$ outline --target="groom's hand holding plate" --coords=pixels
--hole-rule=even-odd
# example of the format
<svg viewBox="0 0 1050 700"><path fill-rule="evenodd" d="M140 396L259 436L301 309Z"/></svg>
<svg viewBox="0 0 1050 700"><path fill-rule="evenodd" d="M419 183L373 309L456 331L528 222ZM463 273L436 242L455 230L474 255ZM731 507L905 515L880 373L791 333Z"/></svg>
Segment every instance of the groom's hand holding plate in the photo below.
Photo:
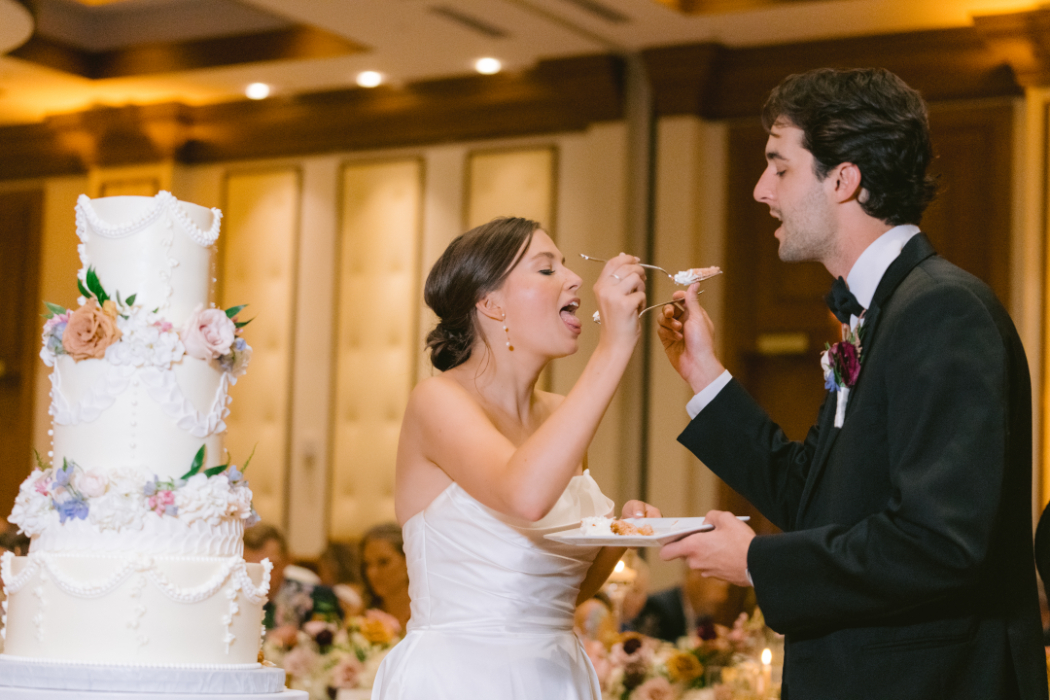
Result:
<svg viewBox="0 0 1050 700"><path fill-rule="evenodd" d="M705 517L706 523L714 527L709 530L687 536L679 540L664 545L660 551L661 558L665 560L684 558L690 567L701 571L704 576L712 576L740 586L752 586L747 568L747 554L751 541L755 536L754 530L729 512L712 510Z"/></svg>

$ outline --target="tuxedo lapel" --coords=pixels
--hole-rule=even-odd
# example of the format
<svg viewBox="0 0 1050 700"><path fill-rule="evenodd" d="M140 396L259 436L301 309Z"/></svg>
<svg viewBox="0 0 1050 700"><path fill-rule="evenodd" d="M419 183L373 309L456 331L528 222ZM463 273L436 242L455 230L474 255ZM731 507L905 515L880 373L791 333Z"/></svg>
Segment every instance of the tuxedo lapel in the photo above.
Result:
<svg viewBox="0 0 1050 700"><path fill-rule="evenodd" d="M906 276L922 261L936 253L925 234L919 233L912 237L902 249L900 255L890 264L879 283L873 296L871 305L864 314L864 323L861 337L862 359L872 346L882 317L882 307ZM834 427L834 415L838 397L829 396L818 419L819 433L812 466L808 474L800 502L796 523L801 523L803 514L811 499L814 488L827 462L828 457L841 429ZM863 362L857 385L851 392L850 403L855 403L864 375ZM847 421L850 410L847 404Z"/></svg>

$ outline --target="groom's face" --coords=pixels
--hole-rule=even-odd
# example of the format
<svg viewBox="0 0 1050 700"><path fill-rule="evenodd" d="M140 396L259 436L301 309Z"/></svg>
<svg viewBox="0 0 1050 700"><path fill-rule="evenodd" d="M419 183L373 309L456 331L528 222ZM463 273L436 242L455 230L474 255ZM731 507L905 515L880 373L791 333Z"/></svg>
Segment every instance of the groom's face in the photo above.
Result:
<svg viewBox="0 0 1050 700"><path fill-rule="evenodd" d="M813 154L802 145L804 131L788 122L778 120L771 128L766 147L767 166L754 189L754 198L770 207L771 215L783 222L774 234L779 242L779 257L785 262L808 261L824 261L833 251L835 228L829 188L832 184L829 178L822 180L815 174Z"/></svg>

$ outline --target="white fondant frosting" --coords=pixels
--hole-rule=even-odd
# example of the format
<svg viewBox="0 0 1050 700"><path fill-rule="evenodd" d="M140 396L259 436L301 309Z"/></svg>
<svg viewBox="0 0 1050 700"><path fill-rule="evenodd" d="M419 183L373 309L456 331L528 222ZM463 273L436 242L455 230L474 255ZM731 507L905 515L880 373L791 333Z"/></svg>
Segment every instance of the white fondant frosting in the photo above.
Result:
<svg viewBox="0 0 1050 700"><path fill-rule="evenodd" d="M0 563L0 572L9 600L5 654L35 658L104 663L127 662L185 664L210 663L249 663L257 660L259 639L254 633L260 625L271 568L268 561L258 565L245 563L240 557L213 558L201 557L60 555L52 553L33 553L25 557L4 556ZM239 604L235 615L230 611L229 591L236 591Z"/></svg>
<svg viewBox="0 0 1050 700"><path fill-rule="evenodd" d="M142 529L103 530L87 520L70 520L59 526L56 516L54 524L32 539L30 552L81 553L85 552L104 553L148 553L156 555L217 557L241 557L243 552L243 520L228 518L213 526L201 520L187 524L175 518L150 513L144 516Z"/></svg>
<svg viewBox="0 0 1050 700"><path fill-rule="evenodd" d="M244 524L252 518L250 489L236 468L208 475L203 472L228 461L223 446L229 390L252 352L240 339L238 354L222 358L231 371L223 371L218 360L187 356L180 329L195 308L208 306L211 289L211 265L222 213L176 200L169 192L152 197L79 198L76 208L80 281L88 287L89 267L117 306L108 310L121 333L120 340L106 348L104 358L75 361L63 349L61 332L69 316L59 312L45 325L42 358L51 368L51 466L44 465L23 482L10 519L33 537L28 556L0 558L0 575L7 597L3 605L4 658L42 663L214 670L258 669L259 632L272 564L247 564L242 557ZM197 474L180 479L189 472L202 445L205 456Z"/></svg>

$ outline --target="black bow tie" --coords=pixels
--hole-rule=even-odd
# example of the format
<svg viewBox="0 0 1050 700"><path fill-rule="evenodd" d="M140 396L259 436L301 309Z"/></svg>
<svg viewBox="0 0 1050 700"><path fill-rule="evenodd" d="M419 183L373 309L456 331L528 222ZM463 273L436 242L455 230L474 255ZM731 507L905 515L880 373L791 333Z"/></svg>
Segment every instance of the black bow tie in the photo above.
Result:
<svg viewBox="0 0 1050 700"><path fill-rule="evenodd" d="M846 324L850 322L851 315L860 316L865 310L847 286L844 280L840 275L834 282L830 292L826 295L825 300L829 308L842 324Z"/></svg>

